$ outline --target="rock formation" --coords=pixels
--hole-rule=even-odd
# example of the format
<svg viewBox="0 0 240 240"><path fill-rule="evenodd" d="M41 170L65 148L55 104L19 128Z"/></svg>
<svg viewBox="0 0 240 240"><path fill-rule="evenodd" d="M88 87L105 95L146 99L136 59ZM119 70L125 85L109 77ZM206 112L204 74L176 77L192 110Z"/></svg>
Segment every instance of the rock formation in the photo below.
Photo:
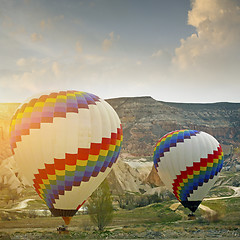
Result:
<svg viewBox="0 0 240 240"><path fill-rule="evenodd" d="M121 120L123 129L123 141L121 157L108 178L112 186L112 190L120 193L126 191L142 193L147 193L154 192L157 188L161 189L163 185L154 168L152 168L152 156L155 145L159 138L170 131L187 128L201 130L209 133L215 137L222 145L225 155L225 166L232 166L233 164L240 163L240 152L239 148L240 142L240 103L224 103L202 104L178 103L172 103L157 101L150 97L135 97L133 98L119 98L107 100L117 112ZM12 155L9 144L9 126L11 117L20 103L2 103L0 106L0 180L14 185L18 184L17 172L13 158L8 158ZM146 160L141 162L141 158Z"/></svg>

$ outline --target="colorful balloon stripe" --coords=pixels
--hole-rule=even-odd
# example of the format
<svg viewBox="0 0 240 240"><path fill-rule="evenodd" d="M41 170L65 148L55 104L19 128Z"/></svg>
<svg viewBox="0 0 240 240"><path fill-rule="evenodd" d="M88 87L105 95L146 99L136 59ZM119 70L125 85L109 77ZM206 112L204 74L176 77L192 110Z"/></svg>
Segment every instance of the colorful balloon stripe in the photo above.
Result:
<svg viewBox="0 0 240 240"><path fill-rule="evenodd" d="M92 143L90 149L78 149L78 154L66 154L66 159L54 159L54 164L45 164L46 168L44 169L39 169L39 174L35 174L34 184L33 185L36 191L43 200L45 201L49 208L54 208L53 205L55 203L55 199L59 199L59 195L64 195L65 191L71 191L73 186L80 186L81 182L85 182L89 181L90 177L95 177L101 172L105 172L106 169L112 167L113 163L115 163L118 157L120 151L122 139L122 128L117 128L117 134L113 133L111 135L111 139L103 138L101 144Z"/></svg>
<svg viewBox="0 0 240 240"><path fill-rule="evenodd" d="M87 106L91 104L95 105L98 100L99 102L99 97L89 93L76 91L59 91L61 92L52 93L48 95L43 95L38 98L34 98L28 103L23 104L16 112L13 117L10 128L10 142L11 148L14 154L14 148L16 148L16 142L22 141L21 136L30 134L30 129L40 129L41 123L53 123L53 118L58 117L66 118L66 113L72 112L74 113L78 113L78 109L83 108L90 108Z"/></svg>
<svg viewBox="0 0 240 240"><path fill-rule="evenodd" d="M176 179L174 179L173 188L173 192L176 197L179 201L187 201L187 198L192 194L194 190L197 190L199 186L201 186L205 183L206 183L215 176L219 173L222 168L223 162L223 154L221 146L219 144L218 150L213 152L213 154L208 154L208 158L202 158L201 157L200 162L195 162L194 161L193 166L188 166L184 172L183 170L179 176L178 174Z"/></svg>
<svg viewBox="0 0 240 240"><path fill-rule="evenodd" d="M169 133L163 136L157 143L154 149L154 153L153 157L154 165L157 171L158 163L160 162L160 158L163 157L164 157L164 152L169 152L171 147L176 147L178 142L184 142L184 139L189 139L193 136L196 136L200 132L196 130L178 130Z"/></svg>

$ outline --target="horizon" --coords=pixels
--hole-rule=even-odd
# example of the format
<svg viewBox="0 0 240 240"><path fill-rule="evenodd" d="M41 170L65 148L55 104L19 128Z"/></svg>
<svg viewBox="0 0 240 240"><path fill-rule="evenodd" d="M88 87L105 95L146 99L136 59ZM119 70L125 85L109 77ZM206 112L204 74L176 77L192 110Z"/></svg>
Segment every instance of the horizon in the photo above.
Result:
<svg viewBox="0 0 240 240"><path fill-rule="evenodd" d="M150 98L154 100L154 101L166 103L175 104L191 104L198 105L196 104L202 105L219 104L225 104L223 103L230 104L240 104L240 102L230 102L226 101L210 102L178 102L168 101L158 100L152 97L153 96L145 95L147 96L141 95L143 96L126 96L120 97L104 98L105 101L110 100L118 99L133 98ZM0 102L0 104L21 104L27 102L28 102L26 98L26 100L22 102ZM53 90L52 92L54 92ZM34 97L33 95L32 97Z"/></svg>

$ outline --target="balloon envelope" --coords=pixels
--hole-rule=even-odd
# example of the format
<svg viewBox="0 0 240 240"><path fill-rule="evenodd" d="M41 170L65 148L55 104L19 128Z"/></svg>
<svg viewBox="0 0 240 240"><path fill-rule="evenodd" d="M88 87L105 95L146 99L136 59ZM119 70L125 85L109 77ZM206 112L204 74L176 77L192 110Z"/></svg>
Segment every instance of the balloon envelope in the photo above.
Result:
<svg viewBox="0 0 240 240"><path fill-rule="evenodd" d="M213 186L222 167L223 163L223 154L221 146L215 138L205 132L193 130L177 130L164 135L158 142L155 147L153 157L154 165L161 179L166 186L185 207L187 207L194 212L212 186Z"/></svg>
<svg viewBox="0 0 240 240"><path fill-rule="evenodd" d="M21 105L17 110L12 119L10 129L10 142L13 153L21 172L47 205L54 216L63 216L66 223L70 220L67 217L73 216L85 201L107 176L118 157L121 148L122 136L122 128L119 118L114 110L107 102L92 94L84 92L74 91L61 91L43 94L32 98Z"/></svg>

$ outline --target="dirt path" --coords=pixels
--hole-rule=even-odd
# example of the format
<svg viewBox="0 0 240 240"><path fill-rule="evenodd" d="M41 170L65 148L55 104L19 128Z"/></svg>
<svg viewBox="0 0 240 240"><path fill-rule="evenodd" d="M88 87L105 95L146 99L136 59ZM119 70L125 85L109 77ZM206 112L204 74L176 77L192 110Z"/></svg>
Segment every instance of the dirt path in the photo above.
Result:
<svg viewBox="0 0 240 240"><path fill-rule="evenodd" d="M0 210L7 211L11 211L20 210L26 208L28 204L26 204L30 201L36 200L34 199L26 199L24 200L19 203L18 204L17 206L9 209L0 209Z"/></svg>
<svg viewBox="0 0 240 240"><path fill-rule="evenodd" d="M26 204L30 201L36 200L34 199L26 199L22 201L17 205L17 206L12 208L11 210L18 210L26 208L28 204Z"/></svg>

